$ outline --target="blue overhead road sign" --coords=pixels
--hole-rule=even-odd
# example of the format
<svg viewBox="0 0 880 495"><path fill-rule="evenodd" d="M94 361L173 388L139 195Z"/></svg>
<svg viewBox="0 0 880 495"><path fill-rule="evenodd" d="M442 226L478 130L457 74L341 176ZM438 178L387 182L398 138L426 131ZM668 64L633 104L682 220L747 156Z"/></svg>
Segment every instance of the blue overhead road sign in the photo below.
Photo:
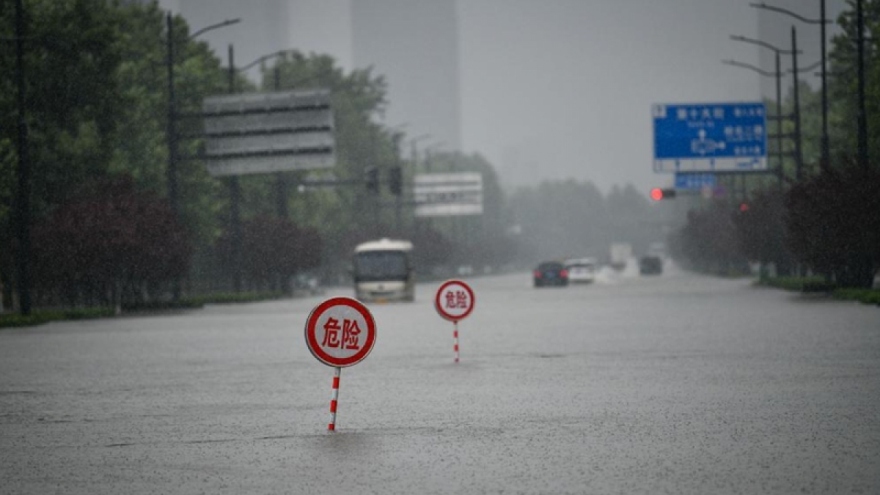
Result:
<svg viewBox="0 0 880 495"><path fill-rule="evenodd" d="M654 131L654 159L653 168L655 172L696 172L765 170L767 166L766 112L764 103L707 103L703 104L682 104L654 105L652 111Z"/></svg>
<svg viewBox="0 0 880 495"><path fill-rule="evenodd" d="M704 188L714 188L716 185L716 176L711 173L676 173L675 178L675 188L685 190L700 190Z"/></svg>

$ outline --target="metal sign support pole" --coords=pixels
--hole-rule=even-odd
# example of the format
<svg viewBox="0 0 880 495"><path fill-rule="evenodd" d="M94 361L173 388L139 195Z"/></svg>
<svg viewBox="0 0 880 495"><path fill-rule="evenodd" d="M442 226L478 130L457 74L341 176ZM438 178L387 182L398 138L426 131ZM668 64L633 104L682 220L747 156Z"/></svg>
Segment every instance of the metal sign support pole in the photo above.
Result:
<svg viewBox="0 0 880 495"><path fill-rule="evenodd" d="M332 391L330 405L330 420L328 426L328 431L335 431L336 415L337 411L338 395L341 371L341 367L334 367L334 375L332 383Z"/></svg>

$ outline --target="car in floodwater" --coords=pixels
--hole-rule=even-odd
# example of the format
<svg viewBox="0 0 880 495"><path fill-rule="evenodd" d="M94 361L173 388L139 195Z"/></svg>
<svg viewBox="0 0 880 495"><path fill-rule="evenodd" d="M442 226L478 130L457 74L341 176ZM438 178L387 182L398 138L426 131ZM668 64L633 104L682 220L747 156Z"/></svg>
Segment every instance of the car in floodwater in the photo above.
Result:
<svg viewBox="0 0 880 495"><path fill-rule="evenodd" d="M639 261L639 271L641 275L658 275L662 274L663 268L663 260L658 256L652 256L651 255L642 257Z"/></svg>
<svg viewBox="0 0 880 495"><path fill-rule="evenodd" d="M567 286L569 281L568 275L568 271L562 262L554 261L547 261L539 264L533 271L533 279L534 287L557 286Z"/></svg>
<svg viewBox="0 0 880 495"><path fill-rule="evenodd" d="M594 282L597 264L597 259L588 257L586 258L579 258L566 260L565 265L568 275L569 283L573 284L584 283L586 284Z"/></svg>

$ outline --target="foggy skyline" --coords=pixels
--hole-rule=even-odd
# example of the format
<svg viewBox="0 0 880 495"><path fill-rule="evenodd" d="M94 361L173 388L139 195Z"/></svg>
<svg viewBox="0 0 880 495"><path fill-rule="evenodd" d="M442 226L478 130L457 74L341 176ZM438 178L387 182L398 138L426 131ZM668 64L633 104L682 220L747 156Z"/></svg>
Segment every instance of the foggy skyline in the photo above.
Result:
<svg viewBox="0 0 880 495"><path fill-rule="evenodd" d="M727 58L765 68L772 57L756 46L730 40L731 34L764 39L785 48L792 24L798 28L801 67L811 64L819 55L818 27L750 7L751 0L586 1L582 0L459 0L457 6L459 39L461 151L483 155L496 169L506 187L527 184L546 179L573 179L594 182L602 191L629 183L646 192L652 187L672 185L673 176L652 172L653 142L650 108L655 103L683 103L760 101L774 84L751 71L721 64ZM350 0L290 0L288 38L291 48L332 55L347 72L353 68ZM776 0L768 2L816 19L819 14L818 1ZM252 20L244 19L241 25L215 31L217 37L235 38L237 30L254 29ZM829 19L836 18L841 1L828 1ZM400 117L400 122L387 119L382 122L391 128L408 122ZM421 131L404 126L408 139ZM818 78L807 74L804 79L817 86ZM394 116L395 102L391 94L389 116ZM174 0L161 4L174 10ZM390 86L414 83L389 81ZM782 84L787 94L791 79ZM215 9L219 18L228 18ZM209 40L217 50L216 39Z"/></svg>

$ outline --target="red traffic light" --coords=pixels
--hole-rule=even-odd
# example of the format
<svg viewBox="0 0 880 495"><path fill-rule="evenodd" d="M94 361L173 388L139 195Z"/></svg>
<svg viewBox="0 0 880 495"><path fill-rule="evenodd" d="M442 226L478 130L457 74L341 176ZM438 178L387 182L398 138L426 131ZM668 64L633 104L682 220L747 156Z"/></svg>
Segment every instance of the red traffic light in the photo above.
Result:
<svg viewBox="0 0 880 495"><path fill-rule="evenodd" d="M675 189L652 188L650 192L650 198L655 201L661 201L659 200L674 198L676 194Z"/></svg>

